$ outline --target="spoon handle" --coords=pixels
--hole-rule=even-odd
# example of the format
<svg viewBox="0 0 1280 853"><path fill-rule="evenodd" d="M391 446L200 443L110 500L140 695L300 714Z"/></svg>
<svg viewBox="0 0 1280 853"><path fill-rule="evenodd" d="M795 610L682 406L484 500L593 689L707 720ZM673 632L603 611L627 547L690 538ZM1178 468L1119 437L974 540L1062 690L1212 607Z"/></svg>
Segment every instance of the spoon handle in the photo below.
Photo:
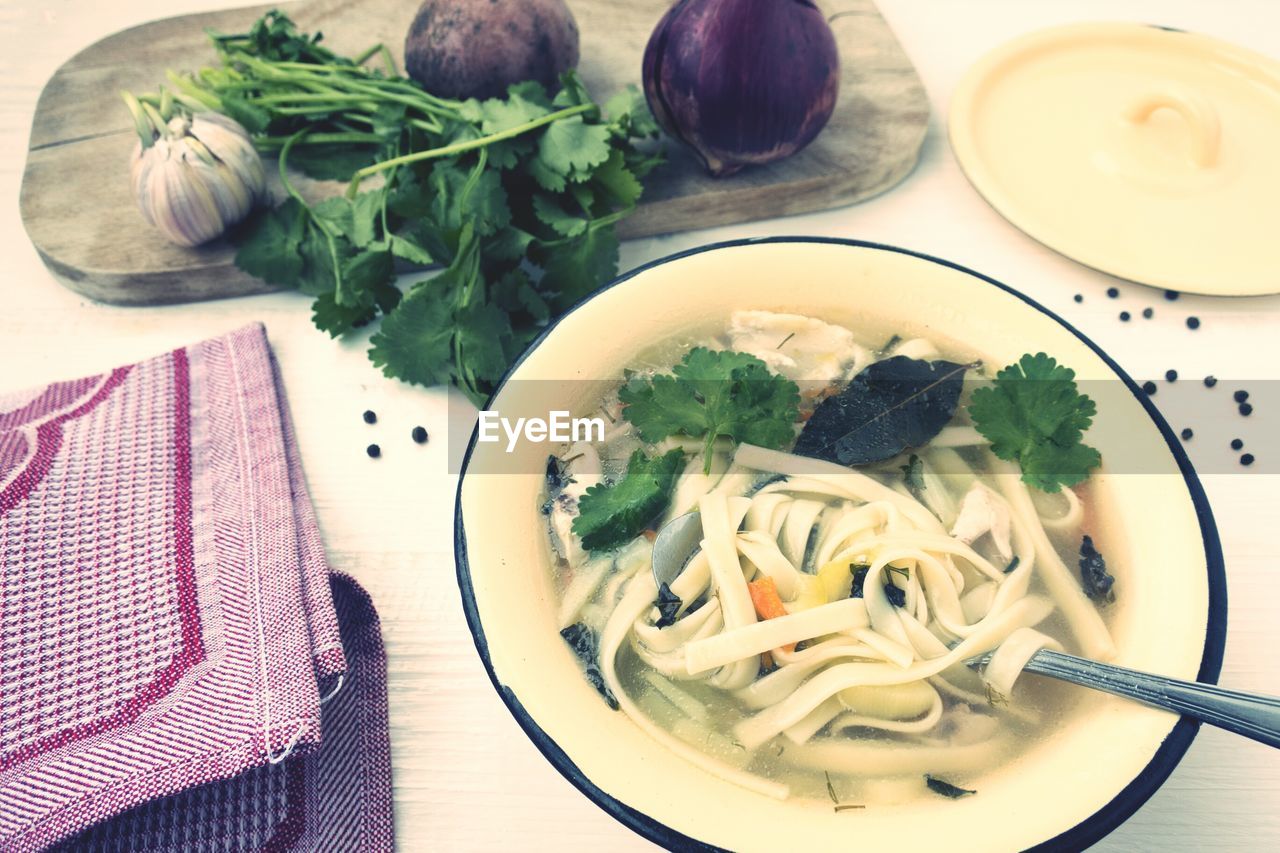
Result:
<svg viewBox="0 0 1280 853"><path fill-rule="evenodd" d="M1060 679L1140 701L1146 704L1183 714L1280 749L1280 698L1229 690L1214 685L1184 681L1101 663L1046 649L1036 653L1025 667L1027 671Z"/></svg>

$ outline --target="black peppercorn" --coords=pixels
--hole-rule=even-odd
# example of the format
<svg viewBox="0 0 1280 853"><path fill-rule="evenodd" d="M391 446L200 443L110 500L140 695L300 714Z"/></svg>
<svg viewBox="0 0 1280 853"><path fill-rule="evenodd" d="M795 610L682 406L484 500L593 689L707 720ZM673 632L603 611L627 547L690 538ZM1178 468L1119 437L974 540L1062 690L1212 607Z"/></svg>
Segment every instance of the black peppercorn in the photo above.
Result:
<svg viewBox="0 0 1280 853"><path fill-rule="evenodd" d="M1170 369L1165 372L1165 380L1171 383L1176 381L1178 377L1177 370Z"/></svg>
<svg viewBox="0 0 1280 853"><path fill-rule="evenodd" d="M1151 381L1147 381L1142 384L1141 388L1147 395L1154 395L1157 391L1157 387L1155 383Z"/></svg>
<svg viewBox="0 0 1280 853"><path fill-rule="evenodd" d="M1123 322L1128 322L1131 318L1130 312L1126 311L1122 311L1119 315L1119 319Z"/></svg>
<svg viewBox="0 0 1280 853"><path fill-rule="evenodd" d="M1230 445L1233 450L1240 450L1244 445L1243 441L1239 437L1232 440Z"/></svg>
<svg viewBox="0 0 1280 853"><path fill-rule="evenodd" d="M1203 382L1205 386L1210 388L1214 387L1217 383L1217 378L1211 375L1209 375L1204 378Z"/></svg>
<svg viewBox="0 0 1280 853"><path fill-rule="evenodd" d="M379 445L375 444L370 444L366 450L367 453L370 458L380 458L381 452Z"/></svg>
<svg viewBox="0 0 1280 853"><path fill-rule="evenodd" d="M1255 461L1255 457L1251 453L1246 453L1241 455L1240 459L1240 463L1245 466L1249 466Z"/></svg>
<svg viewBox="0 0 1280 853"><path fill-rule="evenodd" d="M1119 295L1119 291L1117 287L1111 287L1106 291L1106 295L1111 298L1117 298Z"/></svg>
<svg viewBox="0 0 1280 853"><path fill-rule="evenodd" d="M1200 324L1199 318L1195 316L1187 317L1186 324L1188 328L1194 330L1199 328Z"/></svg>
<svg viewBox="0 0 1280 853"><path fill-rule="evenodd" d="M1192 428L1183 428L1180 434L1182 439L1185 441L1192 439L1194 435Z"/></svg>
<svg viewBox="0 0 1280 853"><path fill-rule="evenodd" d="M1238 403L1244 403L1249 397L1249 393L1244 390L1238 390L1233 393L1233 399Z"/></svg>
<svg viewBox="0 0 1280 853"><path fill-rule="evenodd" d="M366 424L374 424L377 420L377 416L375 412L371 410L365 410L362 416L363 420Z"/></svg>
<svg viewBox="0 0 1280 853"><path fill-rule="evenodd" d="M1179 298L1179 294L1177 291L1167 290L1164 293L1165 299L1171 301L1177 300Z"/></svg>
<svg viewBox="0 0 1280 853"><path fill-rule="evenodd" d="M1073 298L1076 303L1083 303L1083 294L1076 294Z"/></svg>
<svg viewBox="0 0 1280 853"><path fill-rule="evenodd" d="M426 429L421 426L415 426L411 433L413 441L419 444L427 443L428 438L428 434Z"/></svg>
<svg viewBox="0 0 1280 853"><path fill-rule="evenodd" d="M1247 403L1241 403L1238 407L1239 414L1246 417L1252 414L1253 408L1251 404Z"/></svg>
<svg viewBox="0 0 1280 853"><path fill-rule="evenodd" d="M1148 307L1143 310L1142 315L1144 318L1149 319L1153 317L1154 313L1153 309L1150 307Z"/></svg>

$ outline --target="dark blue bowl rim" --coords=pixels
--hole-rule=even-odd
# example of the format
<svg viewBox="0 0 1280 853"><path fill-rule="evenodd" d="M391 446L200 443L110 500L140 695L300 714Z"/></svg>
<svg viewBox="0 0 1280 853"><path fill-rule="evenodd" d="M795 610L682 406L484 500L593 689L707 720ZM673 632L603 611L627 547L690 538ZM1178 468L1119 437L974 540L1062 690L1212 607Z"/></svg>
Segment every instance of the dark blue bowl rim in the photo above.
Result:
<svg viewBox="0 0 1280 853"><path fill-rule="evenodd" d="M1209 598L1205 644L1197 680L1216 684L1221 669L1226 637L1227 609L1226 575L1220 540L1207 498L1191 463L1170 426L1134 380L1092 340L1054 312L1014 288L964 266L920 252L873 242L843 238L808 236L777 236L721 241L682 251L648 262L620 276L574 305L533 340L502 378L485 407L500 394L508 379L563 319L600 294L656 267L694 255L729 248L776 243L838 245L884 251L914 257L959 271L1007 293L1056 321L1092 350L1122 380L1161 433L1177 463L1197 514L1205 552ZM466 619L489 679L518 724L548 761L574 786L615 819L647 839L672 850L721 850L688 836L631 807L599 788L578 768L558 744L539 727L511 690L499 681L493 667L484 630L479 619L469 567L461 502L463 484L477 438L473 429L463 460L455 500L454 550L457 578ZM1076 851L1093 845L1134 814L1166 780L1186 752L1199 729L1199 723L1184 716L1179 719L1145 768L1105 806L1072 828L1029 849L1036 851Z"/></svg>

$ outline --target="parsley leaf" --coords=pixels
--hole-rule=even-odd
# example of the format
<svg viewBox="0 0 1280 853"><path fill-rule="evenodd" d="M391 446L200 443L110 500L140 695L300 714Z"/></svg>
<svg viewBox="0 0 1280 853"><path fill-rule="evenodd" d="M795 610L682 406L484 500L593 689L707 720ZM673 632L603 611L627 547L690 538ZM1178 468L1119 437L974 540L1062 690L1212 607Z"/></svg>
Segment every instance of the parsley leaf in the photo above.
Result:
<svg viewBox="0 0 1280 853"><path fill-rule="evenodd" d="M244 271L273 284L294 286L304 267L303 260L298 250L306 231L307 213L301 204L291 198L273 210L263 210L249 220L247 229L237 233L239 247L235 259L236 265Z"/></svg>
<svg viewBox="0 0 1280 853"><path fill-rule="evenodd" d="M517 352L559 313L616 274L619 244L613 226L634 208L642 190L640 179L662 159L658 129L640 92L631 86L601 109L574 72L567 72L554 98L536 81L517 82L502 98L460 101L436 97L394 71L384 50L354 59L320 46L320 35L301 32L287 16L272 10L240 34L210 34L219 62L183 77L183 93L241 120L262 152L275 152L287 199L278 209L257 214L237 229L237 266L253 275L313 297L312 318L316 326L334 338L383 319L369 354L386 375L416 383L454 382L477 403L485 398ZM412 288L401 303L395 280L397 261L445 267L441 274ZM351 180L347 194L311 202L314 187L294 187L289 176L299 171L314 178Z"/></svg>
<svg viewBox="0 0 1280 853"><path fill-rule="evenodd" d="M581 538L584 548L592 551L613 549L624 545L642 532L668 505L676 477L683 466L683 452L677 448L661 456L647 457L642 450L635 451L629 459L626 475L615 483L594 485L588 488L578 501L579 514L572 521L572 531Z"/></svg>
<svg viewBox="0 0 1280 853"><path fill-rule="evenodd" d="M635 174L626 167L624 154L618 150L614 150L609 157L594 173L593 182L601 186L615 203L625 206L635 205L642 192L642 186Z"/></svg>
<svg viewBox="0 0 1280 853"><path fill-rule="evenodd" d="M544 194L536 194L532 201L534 211L539 220L564 237L574 237L580 235L586 230L588 223L586 219L572 214L564 210L557 201Z"/></svg>
<svg viewBox="0 0 1280 853"><path fill-rule="evenodd" d="M344 284L344 294L348 295L347 302L360 301L360 294L373 292L378 286L386 284L394 275L393 258L391 252L383 250L371 250L357 253L343 262L342 269Z"/></svg>
<svg viewBox="0 0 1280 853"><path fill-rule="evenodd" d="M543 284L546 289L559 293L558 304L568 308L617 273L619 243L614 230L605 228L589 228L584 234L556 243L538 247L537 257L544 269Z"/></svg>
<svg viewBox="0 0 1280 853"><path fill-rule="evenodd" d="M391 252L394 256L405 260L411 263L425 266L433 263L433 259L429 252L409 235L397 235L393 234L388 236L388 245Z"/></svg>
<svg viewBox="0 0 1280 853"><path fill-rule="evenodd" d="M1058 492L1062 486L1072 486L1085 480L1101 460L1098 450L1083 443L1083 434L1091 425L1096 409L1095 401L1078 391L1074 372L1044 353L1024 354L1019 362L1000 370L992 386L980 388L973 393L969 413L978 431L991 442L993 452L1001 459L1019 462L1024 482L1047 492Z"/></svg>
<svg viewBox="0 0 1280 853"><path fill-rule="evenodd" d="M371 338L370 360L388 376L426 385L448 382L453 377L451 344L454 323L452 307L448 301L440 299L429 286L419 285L402 299L398 307L383 320L380 331Z"/></svg>
<svg viewBox="0 0 1280 853"><path fill-rule="evenodd" d="M658 375L649 379L635 377L620 390L619 397L625 405L623 416L634 425L643 441L655 443L675 434L704 438L704 471L710 472L712 446L717 435L739 441L777 449L795 438L794 424L798 416L799 390L795 383L770 371L763 361L749 354L698 348L689 351L670 375Z"/></svg>
<svg viewBox="0 0 1280 853"><path fill-rule="evenodd" d="M371 145L330 145L304 146L296 149L291 155L289 161L290 166L315 180L325 180L348 181L357 170L377 159L379 151L377 146Z"/></svg>
<svg viewBox="0 0 1280 853"><path fill-rule="evenodd" d="M432 171L428 191L433 197L432 219L442 229L459 229L465 220L470 220L476 232L483 236L491 236L510 224L511 216L506 194L498 172L486 169L472 176L471 170L460 170L453 161L442 161Z"/></svg>
<svg viewBox="0 0 1280 853"><path fill-rule="evenodd" d="M376 317L376 308L371 304L362 303L351 306L341 305L335 300L333 291L317 296L312 306L312 321L317 328L336 338L355 328L366 325Z"/></svg>
<svg viewBox="0 0 1280 853"><path fill-rule="evenodd" d="M606 161L610 154L610 133L607 126L597 124L587 125L581 116L574 116L551 123L541 139L538 150L538 161L549 171L562 176L572 176L573 179Z"/></svg>

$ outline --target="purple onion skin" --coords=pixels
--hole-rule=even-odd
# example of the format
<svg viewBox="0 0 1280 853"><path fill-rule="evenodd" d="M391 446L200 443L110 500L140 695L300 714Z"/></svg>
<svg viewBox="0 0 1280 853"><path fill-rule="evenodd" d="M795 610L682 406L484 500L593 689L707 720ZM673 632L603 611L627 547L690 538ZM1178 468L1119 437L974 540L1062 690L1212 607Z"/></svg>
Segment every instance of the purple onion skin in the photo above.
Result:
<svg viewBox="0 0 1280 853"><path fill-rule="evenodd" d="M840 79L838 50L832 30L820 10L809 0L680 0L661 18L645 49L642 73L647 101L657 121L670 134L695 150L712 176L730 175L746 165L770 163L794 154L813 140L829 120L836 103Z"/></svg>

